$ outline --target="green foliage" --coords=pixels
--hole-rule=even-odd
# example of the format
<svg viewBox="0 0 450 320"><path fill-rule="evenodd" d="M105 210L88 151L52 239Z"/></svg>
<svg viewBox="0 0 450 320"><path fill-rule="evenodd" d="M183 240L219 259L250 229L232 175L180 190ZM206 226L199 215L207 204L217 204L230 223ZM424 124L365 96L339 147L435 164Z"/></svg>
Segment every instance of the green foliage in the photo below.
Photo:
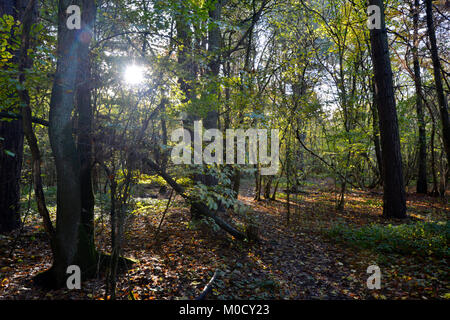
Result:
<svg viewBox="0 0 450 320"><path fill-rule="evenodd" d="M18 23L14 21L13 17L9 15L3 15L0 19L0 96L1 102L0 107L0 111L4 110L8 107L14 106L17 102L17 90L21 89L17 74L17 61L13 61L13 53L19 49L20 45L19 36L20 36L19 32Z"/></svg>
<svg viewBox="0 0 450 320"><path fill-rule="evenodd" d="M31 105L42 105L43 98L39 96L46 92L50 88L51 80L51 75L55 68L54 64L55 58L52 53L56 40L54 36L51 36L49 31L44 29L43 24L34 24L31 29L31 33L32 45L28 52L29 57L33 60L33 65L25 70L26 80L23 85L19 80L19 75L17 53L19 52L21 43L21 25L19 21L15 21L13 17L9 15L3 15L0 20L0 111L9 111L15 113L19 112L20 102L18 96L18 91L27 89L30 95ZM38 111L44 110L34 110L34 114Z"/></svg>
<svg viewBox="0 0 450 320"><path fill-rule="evenodd" d="M229 187L231 184L230 175L232 174L231 170L225 170L221 171L217 168L212 166L208 168L203 168L205 169L200 171L217 179L217 183L212 186L207 186L197 181L196 185L190 191L190 195L196 198L203 203L205 203L210 209L214 211L218 209L221 203L225 208L229 208L233 206L236 200L236 195L234 191Z"/></svg>
<svg viewBox="0 0 450 320"><path fill-rule="evenodd" d="M145 212L154 214L156 212L160 212L164 211L167 206L168 200L169 199L161 199L145 198L135 202L134 205L134 209L131 213L135 215L142 213L146 213Z"/></svg>
<svg viewBox="0 0 450 320"><path fill-rule="evenodd" d="M158 175L153 175L141 174L138 183L141 184L148 184L153 186L157 186L159 187L164 186L167 184L163 178Z"/></svg>
<svg viewBox="0 0 450 320"><path fill-rule="evenodd" d="M327 236L340 242L344 242L355 246L370 249L381 252L407 254L426 256L449 257L450 255L448 244L450 233L450 227L448 223L421 222L409 224L403 224L396 226L390 224L386 226L375 224L358 228L354 228L341 224L337 224L325 232Z"/></svg>
<svg viewBox="0 0 450 320"><path fill-rule="evenodd" d="M138 184L148 184L148 185L157 187L168 186L167 182L160 176L155 174L155 175L140 174L139 177ZM187 177L183 177L176 179L176 181L179 185L185 186L189 185L190 181L191 180Z"/></svg>

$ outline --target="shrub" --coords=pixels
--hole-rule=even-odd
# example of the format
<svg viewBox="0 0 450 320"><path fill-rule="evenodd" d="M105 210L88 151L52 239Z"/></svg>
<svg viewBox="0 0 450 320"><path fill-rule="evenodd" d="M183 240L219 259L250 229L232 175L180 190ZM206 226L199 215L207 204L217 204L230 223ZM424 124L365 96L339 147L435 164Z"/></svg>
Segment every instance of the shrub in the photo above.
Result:
<svg viewBox="0 0 450 320"><path fill-rule="evenodd" d="M337 224L326 231L327 236L338 241L348 243L354 246L371 249L382 252L393 253L409 254L425 256L448 257L449 255L448 241L450 233L449 223L421 222L410 224L404 224L396 226L390 225L385 226L377 224L358 228L354 228L341 224Z"/></svg>

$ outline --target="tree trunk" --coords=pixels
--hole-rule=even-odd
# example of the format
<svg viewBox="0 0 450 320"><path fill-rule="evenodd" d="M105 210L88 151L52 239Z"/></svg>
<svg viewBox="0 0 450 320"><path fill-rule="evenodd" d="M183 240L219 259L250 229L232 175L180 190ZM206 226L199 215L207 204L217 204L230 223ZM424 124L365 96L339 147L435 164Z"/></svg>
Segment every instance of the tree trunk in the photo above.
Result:
<svg viewBox="0 0 450 320"><path fill-rule="evenodd" d="M182 102L188 104L188 106L193 96L192 87L193 83L196 78L196 67L190 56L192 47L192 37L189 23L186 18L187 14L189 10L185 3L180 3L180 11L175 13L176 28L178 48L177 55L177 60L179 67L178 83L184 95ZM190 132L191 137L193 137L193 123L195 118L192 114L188 114L186 118L183 121L183 127ZM199 214L195 210L193 206L191 206L191 218L197 218ZM198 178L196 174L192 175L192 180L195 182Z"/></svg>
<svg viewBox="0 0 450 320"><path fill-rule="evenodd" d="M21 224L20 213L20 182L23 153L23 141L24 139L22 121L19 120L7 121L0 119L0 233L9 232L18 228ZM17 0L3 1L0 4L0 16L7 14L13 16L16 21L22 10ZM17 61L17 52L13 53L13 61ZM12 111L3 109L2 111Z"/></svg>
<svg viewBox="0 0 450 320"><path fill-rule="evenodd" d="M29 146L32 157L32 169L34 190L38 211L43 220L44 227L50 239L50 244L53 251L54 248L54 238L55 234L53 225L46 205L41 175L41 154L38 145L37 139L32 128L32 117L30 105L30 98L28 90L25 87L25 70L31 67L33 62L31 58L28 54L31 44L30 33L32 25L37 20L37 2L34 0L30 0L26 8L23 13L22 20L22 27L21 46L19 56L19 81L22 85L23 89L19 90L18 95L23 106L21 112L22 118L23 130Z"/></svg>
<svg viewBox="0 0 450 320"><path fill-rule="evenodd" d="M438 183L436 166L435 147L436 122L436 120L434 114L435 112L432 105L425 99L425 96L422 96L422 99L428 111L431 118L432 127L431 132L430 140L431 168L433 180L433 188L431 192L432 197L433 196L437 196L439 192L438 191Z"/></svg>
<svg viewBox="0 0 450 320"><path fill-rule="evenodd" d="M370 30L371 49L373 66L374 70L376 94L380 128L382 155L383 177L383 216L387 218L406 218L406 201L402 169L402 163L398 125L392 75L387 36L384 18L383 0L370 0L368 4L378 6L381 10L381 29L374 29Z"/></svg>
<svg viewBox="0 0 450 320"><path fill-rule="evenodd" d="M374 95L372 106L371 104L372 118L373 133L372 131L373 136L373 140L375 149L375 153L377 161L378 168L378 172L380 176L380 183L383 183L382 178L383 180L383 176L382 171L383 171L382 162L382 156L380 142L379 121L377 111L377 100L375 91L375 84L373 84L373 97Z"/></svg>
<svg viewBox="0 0 450 320"><path fill-rule="evenodd" d="M240 185L241 175L240 171L238 167L235 167L233 170L232 183L232 188L233 190L236 194L236 199L238 198L240 189Z"/></svg>
<svg viewBox="0 0 450 320"><path fill-rule="evenodd" d="M166 148L168 144L168 136L166 118L166 106L168 102L169 101L165 98L164 97L161 101L161 134L162 144L166 147L162 150L161 155L161 162L160 162L162 171L165 171L169 160L169 153L167 149Z"/></svg>
<svg viewBox="0 0 450 320"><path fill-rule="evenodd" d="M263 195L265 199L270 199L271 188L273 179L274 176L269 176L266 178L266 182L264 187L264 191Z"/></svg>
<svg viewBox="0 0 450 320"><path fill-rule="evenodd" d="M22 163L23 147L23 136L22 121L18 120L14 120L9 122L0 120L0 208L0 233L9 232L18 228L21 224L20 213L20 180ZM12 152L11 156L5 152Z"/></svg>
<svg viewBox="0 0 450 320"><path fill-rule="evenodd" d="M438 188L438 182L436 166L435 151L435 137L436 127L434 117L432 117L433 122L432 123L431 143L430 145L431 155L431 162L433 181L433 188L431 194L436 197L439 193Z"/></svg>
<svg viewBox="0 0 450 320"><path fill-rule="evenodd" d="M413 55L414 75L414 80L416 92L416 108L419 130L418 143L419 149L418 168L418 172L416 192L418 193L427 194L427 161L426 132L422 99L422 85L420 67L418 53L419 43L418 32L419 26L418 26L420 6L419 0L415 0L414 5L413 21L414 29L413 33L414 41L412 51Z"/></svg>
<svg viewBox="0 0 450 320"><path fill-rule="evenodd" d="M221 18L222 4L222 0L217 0L209 11L209 16L211 20L211 23L208 28L208 55L210 58L208 65L208 75L210 79L210 84L209 82L210 89L208 93L211 97L209 101L213 102L206 116L203 120L204 129L218 129L218 98L217 96L219 87L218 86L217 79L220 69L220 58L221 38L220 29L218 24ZM215 186L218 182L217 178L211 175L205 174L199 174L194 176L194 181L198 181L207 186ZM220 208L222 204L218 204Z"/></svg>
<svg viewBox="0 0 450 320"><path fill-rule="evenodd" d="M435 32L435 28L433 20L432 4L432 0L425 0L426 8L426 16L428 31L429 40L430 40L432 60L433 62L434 76L435 82L442 125L442 136L444 144L444 148L447 156L447 163L450 167L450 125L448 111L448 107L446 97L443 88L441 74L441 66L439 58Z"/></svg>
<svg viewBox="0 0 450 320"><path fill-rule="evenodd" d="M83 0L83 7L81 20L82 24L80 32L80 36L81 40L78 51L79 57L79 62L77 81L76 101L78 113L78 134L77 149L80 156L80 163L81 221L79 229L79 240L76 261L83 272L85 276L93 276L96 271L97 260L98 254L95 247L94 230L94 208L95 202L93 190L92 177L93 160L92 157L92 125L93 113L91 101L91 88L90 51L89 46L95 21L96 9L95 1L91 0Z"/></svg>
<svg viewBox="0 0 450 320"><path fill-rule="evenodd" d="M50 103L49 126L49 138L56 166L57 178L57 209L56 228L55 249L52 268L36 279L48 287L62 287L65 283L67 266L74 263L77 250L80 220L82 207L81 200L80 167L80 161L72 134L72 121L71 116L74 109L74 98L76 87L77 72L79 63L79 51L80 40L77 29L72 30L68 29L66 23L68 16L66 12L68 5L80 5L80 1L60 0L58 8L58 34L57 57L57 68L53 85Z"/></svg>
<svg viewBox="0 0 450 320"><path fill-rule="evenodd" d="M254 200L259 201L261 200L261 179L259 163L254 165L255 171L255 175L254 173L255 181L255 191Z"/></svg>

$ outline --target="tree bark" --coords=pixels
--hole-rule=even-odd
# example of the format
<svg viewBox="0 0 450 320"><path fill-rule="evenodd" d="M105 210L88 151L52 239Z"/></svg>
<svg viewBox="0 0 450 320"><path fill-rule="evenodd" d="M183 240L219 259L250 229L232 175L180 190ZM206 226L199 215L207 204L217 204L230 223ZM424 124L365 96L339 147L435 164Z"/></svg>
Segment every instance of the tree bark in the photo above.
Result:
<svg viewBox="0 0 450 320"><path fill-rule="evenodd" d="M437 172L436 168L435 145L436 122L435 118L433 114L433 110L429 106L427 103L427 107L429 107L429 111L432 121L432 130L430 140L431 165L433 180L433 188L431 192L432 197L433 196L438 196L439 194Z"/></svg>
<svg viewBox="0 0 450 320"><path fill-rule="evenodd" d="M12 120L14 121L5 121L0 118L0 210L0 233L9 232L16 229L21 225L20 212L20 182L23 153L23 141L24 139L22 121ZM16 21L22 10L18 0L12 0L10 1L2 1L0 4L0 16L7 14L13 16ZM13 53L13 61L17 61L17 52ZM14 155L6 153L11 151ZM2 110L6 112L11 110Z"/></svg>
<svg viewBox="0 0 450 320"><path fill-rule="evenodd" d="M406 201L402 169L402 163L398 125L392 75L384 13L383 0L370 0L368 4L378 6L381 10L381 29L371 29L370 34L372 58L375 80L375 85L380 128L382 155L383 177L383 216L387 218L406 218Z"/></svg>
<svg viewBox="0 0 450 320"><path fill-rule="evenodd" d="M32 128L32 121L29 92L25 87L25 69L30 68L33 62L28 54L31 44L30 33L32 25L36 20L37 16L37 2L34 0L30 0L23 14L22 21L22 28L21 45L19 57L19 81L22 85L23 89L19 90L19 98L23 106L21 112L24 133L31 151L32 159L32 169L34 190L38 211L42 218L44 227L50 239L51 248L54 249L54 242L55 232L45 200L41 175L41 154L38 145L37 139Z"/></svg>
<svg viewBox="0 0 450 320"><path fill-rule="evenodd" d="M79 63L79 52L80 38L76 29L72 30L68 29L66 23L68 16L66 12L68 5L81 5L80 1L60 0L58 7L58 34L57 57L57 68L53 85L50 103L49 126L49 138L56 166L57 178L57 208L55 250L53 254L53 264L51 269L37 278L38 282L42 280L42 284L51 287L62 287L65 283L67 266L73 264L77 251L79 229L82 205L81 200L80 167L80 160L72 134L72 113L74 109L74 99L76 87L77 72Z"/></svg>
<svg viewBox="0 0 450 320"><path fill-rule="evenodd" d="M221 37L219 25L217 24L221 18L222 4L223 0L214 0L212 8L208 12L210 20L210 24L208 28L208 55L210 58L207 75L209 78L209 92L206 94L210 96L209 101L213 102L205 117L203 119L203 125L205 129L216 129L218 126L218 103L217 105L218 98L217 96L219 87L217 82L220 69L220 59ZM217 178L208 174L201 173L199 174L194 174L194 183L199 182L209 187L216 185L218 182ZM194 205L191 210L194 216L198 215ZM222 206L219 202L218 207Z"/></svg>
<svg viewBox="0 0 450 320"><path fill-rule="evenodd" d="M92 151L92 125L93 113L91 101L91 85L90 50L89 45L93 35L92 31L95 22L96 8L95 0L83 0L83 9L81 19L82 24L79 37L81 39L79 47L79 65L77 79L78 87L76 93L76 101L78 113L78 134L77 149L80 156L80 166L81 220L79 231L79 240L76 261L86 276L95 274L98 254L95 247L94 228L94 208L95 202L92 181L92 170L93 166Z"/></svg>
<svg viewBox="0 0 450 320"><path fill-rule="evenodd" d="M413 42L414 40L412 51L413 57L414 79L416 94L416 108L419 131L418 142L419 149L418 166L418 173L416 191L418 193L427 194L427 159L426 132L422 98L422 84L419 60L418 52L419 44L418 32L419 26L418 27L420 7L419 0L415 0L413 9Z"/></svg>
<svg viewBox="0 0 450 320"><path fill-rule="evenodd" d="M442 125L442 136L444 144L444 148L447 156L447 163L450 167L450 124L448 112L448 106L446 97L443 88L442 80L441 75L441 66L439 58L437 45L436 41L435 28L433 18L432 4L432 0L424 0L426 5L426 16L429 40L430 40L431 51L434 73L434 78L435 82L438 101Z"/></svg>
<svg viewBox="0 0 450 320"><path fill-rule="evenodd" d="M375 153L377 161L378 169L378 173L380 176L380 181L381 185L383 182L382 180L383 176L382 171L383 171L382 160L382 156L380 142L380 137L379 122L376 104L377 106L377 100L375 90L375 86L373 82L373 102L371 106L372 118L372 132L374 145L375 149Z"/></svg>
<svg viewBox="0 0 450 320"><path fill-rule="evenodd" d="M23 135L22 122L17 120L9 122L0 120L0 208L0 233L5 233L19 228L21 224L20 213L20 180L22 163L23 147ZM11 152L15 155L10 155L5 152Z"/></svg>

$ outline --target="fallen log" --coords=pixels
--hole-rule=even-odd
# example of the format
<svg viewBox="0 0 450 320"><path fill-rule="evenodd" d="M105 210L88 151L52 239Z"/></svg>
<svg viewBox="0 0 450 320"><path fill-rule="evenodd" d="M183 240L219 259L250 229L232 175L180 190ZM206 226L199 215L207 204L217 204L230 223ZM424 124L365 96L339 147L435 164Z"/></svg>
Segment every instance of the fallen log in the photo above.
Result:
<svg viewBox="0 0 450 320"><path fill-rule="evenodd" d="M169 175L163 170L153 161L150 159L144 159L144 161L150 169L151 169L164 179L175 191L194 207L195 210L201 215L209 217L213 219L217 225L230 234L236 238L240 240L244 240L247 236L245 234L239 231L223 220L215 214L205 205L196 201L186 194L184 188L180 185Z"/></svg>

